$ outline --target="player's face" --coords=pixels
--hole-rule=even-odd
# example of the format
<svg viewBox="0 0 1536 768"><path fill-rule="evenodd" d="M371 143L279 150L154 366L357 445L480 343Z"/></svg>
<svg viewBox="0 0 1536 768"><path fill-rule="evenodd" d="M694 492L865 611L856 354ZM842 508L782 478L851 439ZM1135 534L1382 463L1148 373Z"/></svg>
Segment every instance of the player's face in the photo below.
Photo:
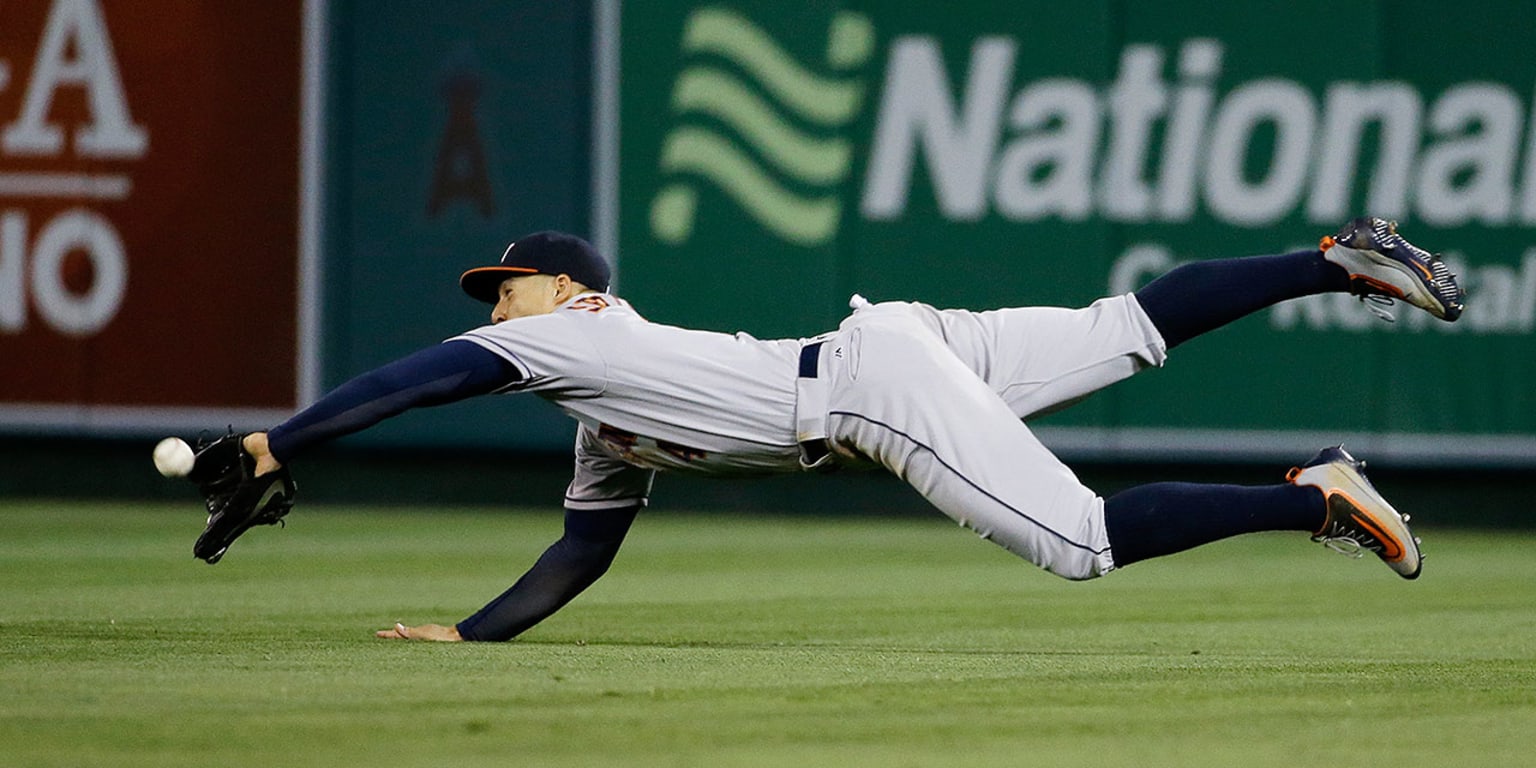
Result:
<svg viewBox="0 0 1536 768"><path fill-rule="evenodd" d="M555 276L536 274L509 278L499 286L499 299L492 312L491 319L493 324L516 318L552 313L558 304L559 290Z"/></svg>

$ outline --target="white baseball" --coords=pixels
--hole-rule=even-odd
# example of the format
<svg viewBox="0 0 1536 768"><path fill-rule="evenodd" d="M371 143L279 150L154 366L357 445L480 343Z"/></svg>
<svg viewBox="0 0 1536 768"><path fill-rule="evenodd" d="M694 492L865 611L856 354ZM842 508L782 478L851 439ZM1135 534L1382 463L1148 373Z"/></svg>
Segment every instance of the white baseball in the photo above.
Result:
<svg viewBox="0 0 1536 768"><path fill-rule="evenodd" d="M195 462L194 452L184 440L174 437L168 437L158 442L153 451L153 460L158 471L164 476L170 478L185 477L192 469Z"/></svg>

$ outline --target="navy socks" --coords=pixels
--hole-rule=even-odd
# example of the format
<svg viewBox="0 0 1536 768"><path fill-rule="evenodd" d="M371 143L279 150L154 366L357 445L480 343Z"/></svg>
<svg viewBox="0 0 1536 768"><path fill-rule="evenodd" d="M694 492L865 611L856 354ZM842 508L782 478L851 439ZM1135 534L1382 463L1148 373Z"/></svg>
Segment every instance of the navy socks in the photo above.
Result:
<svg viewBox="0 0 1536 768"><path fill-rule="evenodd" d="M1320 251L1312 250L1286 254L1210 260L1184 264L1159 277L1135 293L1139 303L1161 333L1169 349L1189 339L1281 301L1319 293L1349 291L1348 273L1340 267L1325 260Z"/></svg>
<svg viewBox="0 0 1536 768"><path fill-rule="evenodd" d="M1322 526L1326 512L1324 499L1318 488L1289 485L1258 486L1214 485L1165 482L1133 487L1105 500L1105 523L1114 561L1119 567L1245 533L1270 530L1318 531ZM1211 260L1183 264L1153 281L1134 294L1170 349L1192 338L1281 301L1319 293L1349 291L1347 271L1325 260L1319 250L1285 254Z"/></svg>
<svg viewBox="0 0 1536 768"><path fill-rule="evenodd" d="M1249 486L1160 482L1133 487L1105 500L1105 525L1115 563L1118 568L1138 561L1186 550L1203 544L1244 533L1272 530L1316 531L1322 528L1326 512L1324 497L1317 487L1286 484L1267 486Z"/></svg>

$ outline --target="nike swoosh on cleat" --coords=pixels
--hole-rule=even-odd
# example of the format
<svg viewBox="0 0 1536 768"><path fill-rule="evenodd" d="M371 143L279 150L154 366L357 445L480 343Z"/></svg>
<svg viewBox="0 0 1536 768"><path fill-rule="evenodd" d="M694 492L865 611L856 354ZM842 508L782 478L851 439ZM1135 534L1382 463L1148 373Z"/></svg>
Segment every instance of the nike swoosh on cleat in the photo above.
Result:
<svg viewBox="0 0 1536 768"><path fill-rule="evenodd" d="M1404 555L1404 549L1401 543L1380 528L1373 519L1356 512L1351 514L1352 519L1359 525L1373 535L1383 546L1383 550L1380 554L1382 558L1390 562L1395 562L1402 559Z"/></svg>
<svg viewBox="0 0 1536 768"><path fill-rule="evenodd" d="M1369 286L1385 295L1406 300L1406 295L1402 290L1395 286L1390 284L1363 274L1352 274L1351 278L1355 279Z"/></svg>
<svg viewBox="0 0 1536 768"><path fill-rule="evenodd" d="M1410 258L1405 261L1422 273L1426 281L1433 283L1434 279L1431 270L1420 263L1415 259Z"/></svg>

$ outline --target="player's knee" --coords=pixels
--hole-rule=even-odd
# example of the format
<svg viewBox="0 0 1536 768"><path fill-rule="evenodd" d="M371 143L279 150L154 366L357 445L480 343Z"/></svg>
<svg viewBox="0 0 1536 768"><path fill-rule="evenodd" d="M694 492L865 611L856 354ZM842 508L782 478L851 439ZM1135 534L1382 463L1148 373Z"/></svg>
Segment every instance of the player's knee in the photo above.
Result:
<svg viewBox="0 0 1536 768"><path fill-rule="evenodd" d="M1047 562L1040 563L1041 567L1049 573L1070 581L1086 581L1098 578L1114 569L1113 562L1105 555L1089 552L1073 552L1053 557Z"/></svg>
<svg viewBox="0 0 1536 768"><path fill-rule="evenodd" d="M1046 572L1070 581L1084 581L1094 579L1113 569L1112 561L1088 551L1064 551L1058 547L1036 541L1032 542L1022 540L1012 541L982 533L982 538L993 541L1019 557L1036 565Z"/></svg>

